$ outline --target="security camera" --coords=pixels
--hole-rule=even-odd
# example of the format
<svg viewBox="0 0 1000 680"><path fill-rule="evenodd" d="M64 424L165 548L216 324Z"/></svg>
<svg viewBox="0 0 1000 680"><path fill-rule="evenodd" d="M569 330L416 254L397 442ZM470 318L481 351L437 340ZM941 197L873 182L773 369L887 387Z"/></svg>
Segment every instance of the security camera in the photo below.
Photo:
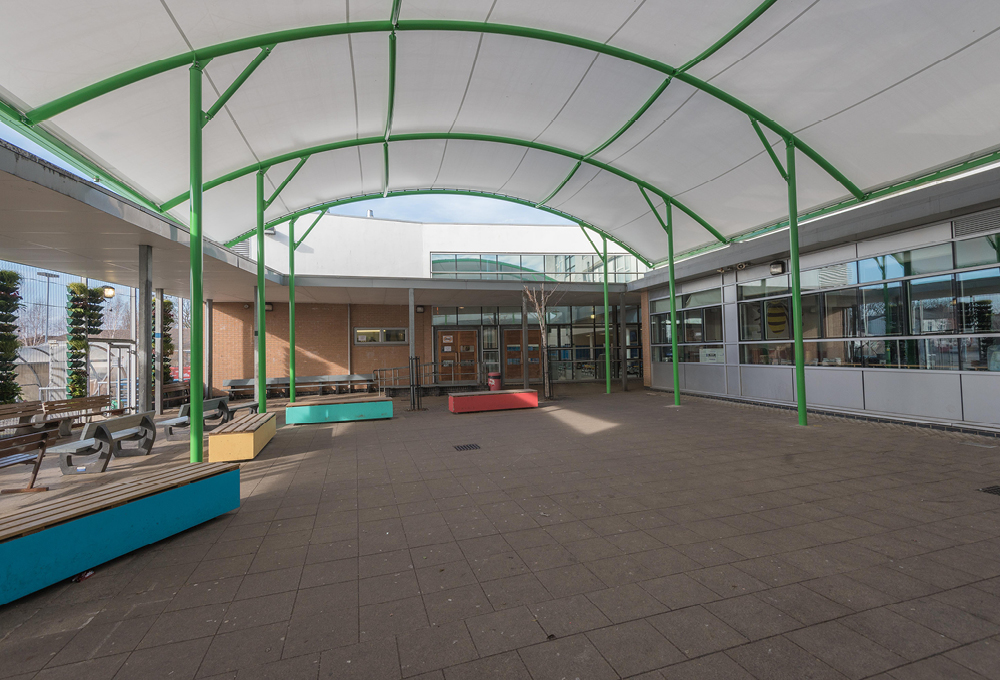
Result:
<svg viewBox="0 0 1000 680"><path fill-rule="evenodd" d="M736 265L736 269L739 270L744 270L748 267L749 267L751 263L749 262L741 262Z"/></svg>

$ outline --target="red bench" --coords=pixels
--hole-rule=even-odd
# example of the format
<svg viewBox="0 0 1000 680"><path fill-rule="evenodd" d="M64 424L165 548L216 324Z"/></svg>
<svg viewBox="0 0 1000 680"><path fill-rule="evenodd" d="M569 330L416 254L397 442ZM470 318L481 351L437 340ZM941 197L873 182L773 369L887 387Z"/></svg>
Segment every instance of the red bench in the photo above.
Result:
<svg viewBox="0 0 1000 680"><path fill-rule="evenodd" d="M461 413L531 408L538 408L538 396L536 390L522 390L507 390L466 392L449 394L449 410L454 413Z"/></svg>

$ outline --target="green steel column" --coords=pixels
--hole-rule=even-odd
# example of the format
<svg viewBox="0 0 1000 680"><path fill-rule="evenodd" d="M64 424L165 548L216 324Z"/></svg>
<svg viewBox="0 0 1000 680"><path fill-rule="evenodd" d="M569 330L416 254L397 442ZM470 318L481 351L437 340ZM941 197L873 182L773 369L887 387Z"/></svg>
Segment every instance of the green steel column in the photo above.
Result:
<svg viewBox="0 0 1000 680"><path fill-rule="evenodd" d="M666 221L668 241L669 278L670 322L674 401L675 405L680 405L679 357L678 352L678 335L679 325L677 321L674 252L672 225L672 202L666 201Z"/></svg>
<svg viewBox="0 0 1000 680"><path fill-rule="evenodd" d="M603 236L603 288L604 310L604 345L605 357L606 391L607 395L611 393L611 358L610 341L609 316L608 275L607 238Z"/></svg>
<svg viewBox="0 0 1000 680"><path fill-rule="evenodd" d="M795 370L797 406L799 425L807 426L806 392L804 366L804 353L799 254L797 211L797 193L795 159L795 143L789 138L786 142L788 186L790 257L790 267L791 271Z"/></svg>
<svg viewBox="0 0 1000 680"><path fill-rule="evenodd" d="M189 69L189 146L190 214L189 227L190 285L191 316L190 321L191 346L190 387L190 463L200 463L203 459L203 413L204 409L203 362L203 266L202 202L203 180L202 145L203 114L202 109L202 65L196 62Z"/></svg>
<svg viewBox="0 0 1000 680"><path fill-rule="evenodd" d="M289 390L290 402L294 403L296 398L296 389L295 385L296 375L295 363L296 359L295 318L295 253L296 249L295 240L295 218L289 222L289 350L289 373L290 385Z"/></svg>
<svg viewBox="0 0 1000 680"><path fill-rule="evenodd" d="M259 413L266 413L266 334L265 311L265 283L264 222L264 173L261 169L257 174L256 180L257 194L257 221L256 234L257 256L257 311L258 385Z"/></svg>

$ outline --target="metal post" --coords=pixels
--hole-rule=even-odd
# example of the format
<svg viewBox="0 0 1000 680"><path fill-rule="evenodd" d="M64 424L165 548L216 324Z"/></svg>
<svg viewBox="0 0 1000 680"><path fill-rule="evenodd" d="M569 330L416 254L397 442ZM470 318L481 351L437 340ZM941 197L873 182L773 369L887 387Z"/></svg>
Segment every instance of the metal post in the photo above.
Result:
<svg viewBox="0 0 1000 680"><path fill-rule="evenodd" d="M528 309L526 297L522 291L522 332L521 353L522 375L523 389L529 389L529 377L527 349L528 341Z"/></svg>
<svg viewBox="0 0 1000 680"><path fill-rule="evenodd" d="M619 322L620 350L621 362L620 367L622 390L628 392L627 375L627 334L626 315L625 292L620 293L619 314Z"/></svg>
<svg viewBox="0 0 1000 680"><path fill-rule="evenodd" d="M267 379L266 368L265 275L264 216L264 171L258 171L256 178L256 208L257 218L256 235L257 257L257 288L256 292L257 332L257 381L259 413L266 413L266 383Z"/></svg>
<svg viewBox="0 0 1000 680"><path fill-rule="evenodd" d="M668 241L670 310L670 329L672 353L672 362L674 405L680 405L679 358L678 351L678 339L679 325L677 317L675 275L674 249L672 223L672 202L668 200L666 204L666 222Z"/></svg>
<svg viewBox="0 0 1000 680"><path fill-rule="evenodd" d="M163 411L162 393L163 385L163 354L164 350L163 337L164 292L161 287L155 290L155 320L154 339L155 343L154 354L154 402L156 415L162 415Z"/></svg>
<svg viewBox="0 0 1000 680"><path fill-rule="evenodd" d="M136 409L137 413L149 411L152 405L152 372L153 334L152 303L153 292L152 283L152 247L147 245L139 245L139 277L136 331L138 390Z"/></svg>
<svg viewBox="0 0 1000 680"><path fill-rule="evenodd" d="M289 397L290 403L294 403L296 399L296 348L295 305L295 253L296 249L295 234L295 218L289 222L289 341Z"/></svg>
<svg viewBox="0 0 1000 680"><path fill-rule="evenodd" d="M409 356L416 356L415 347L415 297L413 288L408 288L408 328L409 350Z"/></svg>
<svg viewBox="0 0 1000 680"><path fill-rule="evenodd" d="M202 146L203 113L202 106L202 65L196 62L189 68L190 78L189 124L190 138L190 217L189 221L190 243L190 282L191 322L190 413L190 460L193 464L202 462L203 444L203 267L202 203L203 181ZM183 354L179 363L183 366Z"/></svg>
<svg viewBox="0 0 1000 680"><path fill-rule="evenodd" d="M205 312L207 320L206 324L205 343L205 372L206 396L211 399L213 392L213 376L214 368L213 364L214 354L214 321L213 300L208 298L205 302Z"/></svg>
<svg viewBox="0 0 1000 680"><path fill-rule="evenodd" d="M604 312L604 347L605 357L606 391L607 395L611 393L611 366L609 312L608 285L608 269L607 238L603 236L603 290Z"/></svg>
<svg viewBox="0 0 1000 680"><path fill-rule="evenodd" d="M804 353L799 253L797 210L797 193L795 159L795 147L793 139L787 139L786 143L788 187L790 263L792 286L792 300L797 409L799 425L807 426L806 390L804 367Z"/></svg>
<svg viewBox="0 0 1000 680"><path fill-rule="evenodd" d="M408 333L410 365L410 370L409 381L411 396L411 409L415 408L416 373L417 367L414 361L416 355L415 348L415 297L413 288L408 288Z"/></svg>

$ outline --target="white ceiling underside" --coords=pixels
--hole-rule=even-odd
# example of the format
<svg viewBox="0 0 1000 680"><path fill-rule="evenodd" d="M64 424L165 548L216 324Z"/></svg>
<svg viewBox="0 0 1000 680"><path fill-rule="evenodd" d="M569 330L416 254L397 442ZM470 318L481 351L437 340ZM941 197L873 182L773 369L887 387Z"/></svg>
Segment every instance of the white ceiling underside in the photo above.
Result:
<svg viewBox="0 0 1000 680"><path fill-rule="evenodd" d="M388 142L388 174L381 142L314 154L265 213L268 221L326 201L387 191L442 189L498 193L549 206L598 227L654 262L668 256L664 231L633 181L585 162L557 192L578 161L613 137L665 80L665 73L599 52L540 39L475 31L403 30L406 20L457 20L543 29L597 41L679 68L718 41L760 5L756 0L401 0L391 135L490 135L563 149L568 156L516 144L451 138ZM988 0L779 0L732 40L688 71L783 125L865 191L988 153L1000 145L1000 1ZM305 26L390 20L393 0L241 0L109 0L96 5L65 0L42 0L5 7L5 38L0 43L0 98L23 112L136 66L231 40ZM315 146L385 135L390 87L389 30L281 42L203 131L205 180ZM727 238L787 217L787 189L744 112L676 78L632 127L592 158L671 195ZM188 69L176 68L83 103L38 124L158 205L188 191ZM255 179L252 173L205 192L205 234L222 243L255 225ZM799 210L807 211L851 196L844 186L801 152L797 158ZM205 69L203 104L207 109L260 51L256 48L215 58ZM717 241L691 217L673 209L677 253ZM264 189L269 196L295 166L295 158L269 168ZM169 214L186 224L188 203L182 201ZM782 161L785 146L776 134L764 131ZM662 215L664 200L651 194Z"/></svg>

